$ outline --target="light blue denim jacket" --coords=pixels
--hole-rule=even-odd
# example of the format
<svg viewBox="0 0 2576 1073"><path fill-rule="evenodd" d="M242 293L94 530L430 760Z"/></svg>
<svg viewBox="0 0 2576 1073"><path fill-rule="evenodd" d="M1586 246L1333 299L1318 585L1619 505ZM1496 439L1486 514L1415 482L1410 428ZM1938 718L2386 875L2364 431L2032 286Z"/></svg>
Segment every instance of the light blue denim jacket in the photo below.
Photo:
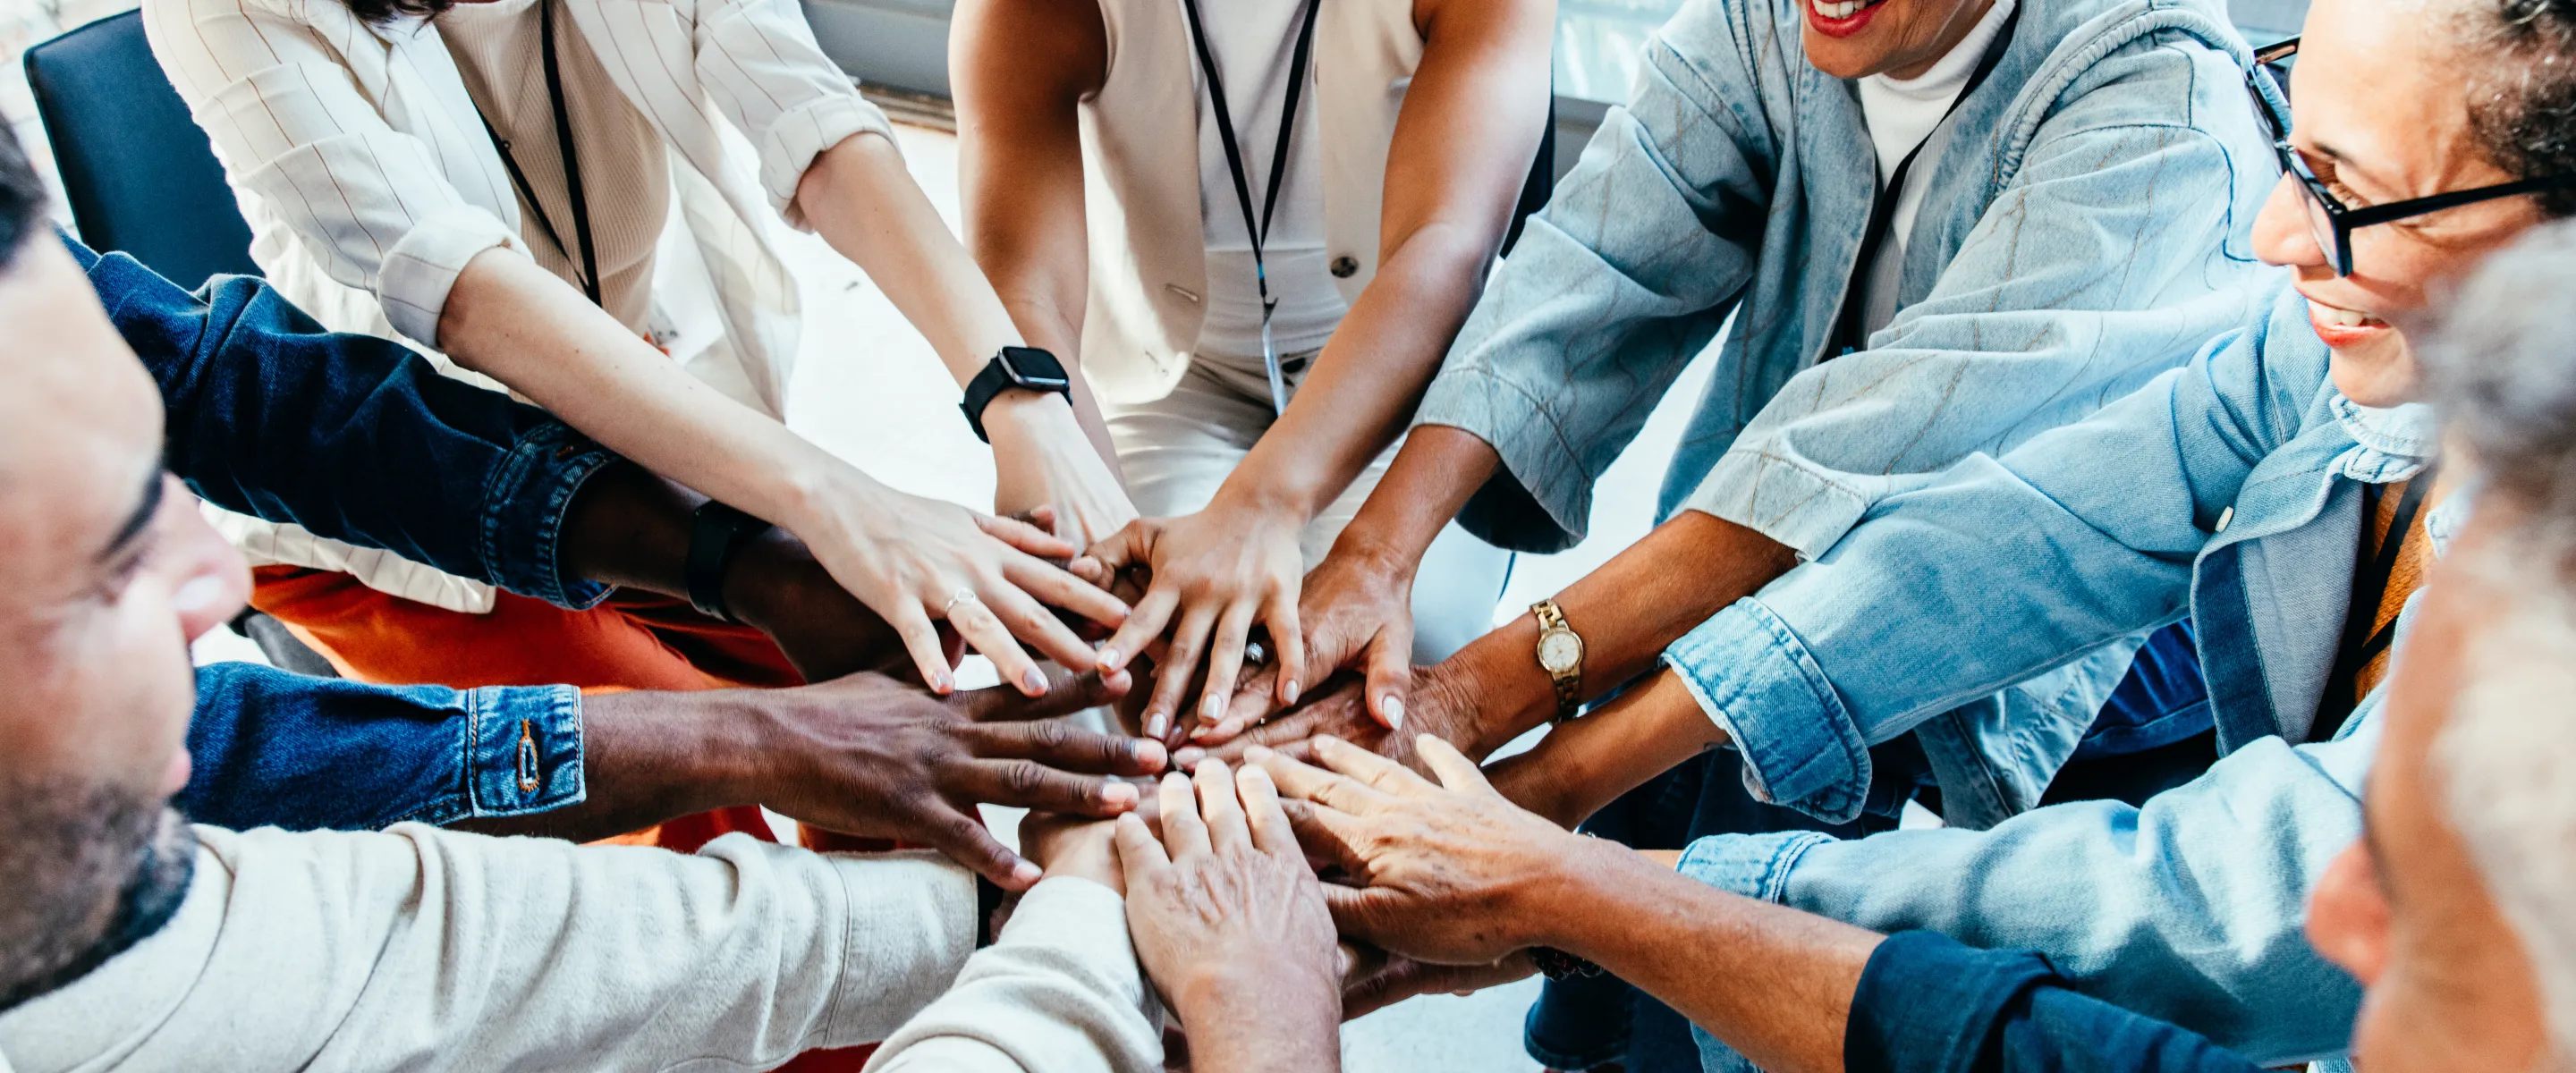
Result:
<svg viewBox="0 0 2576 1073"><path fill-rule="evenodd" d="M1840 843L1799 835L1719 836L1694 844L1683 867L1704 881L1878 929L1938 929L1976 945L2036 949L2097 996L2192 1029L2268 1064L2343 1048L2359 989L2307 948L2300 932L2306 891L2327 860L2358 832L2360 781L2377 738L2375 694L2328 744L2289 748L2278 735L2305 741L2340 640L2368 485L2410 478L2428 464L2439 440L2426 407L2369 410L2345 400L2327 380L2328 356L2285 272L2264 293L2264 314L2135 394L1999 457L1979 455L1877 501L1833 549L1709 620L1665 655L1747 752L1748 780L1777 802L1830 810L1868 785L1866 742L1886 741L1924 717L2090 651L2104 640L2192 614L2224 759L2201 779L2135 810L2107 802L2037 809L1988 831L1902 833ZM2457 524L2465 497L2453 497L2427 518L2438 544Z"/></svg>

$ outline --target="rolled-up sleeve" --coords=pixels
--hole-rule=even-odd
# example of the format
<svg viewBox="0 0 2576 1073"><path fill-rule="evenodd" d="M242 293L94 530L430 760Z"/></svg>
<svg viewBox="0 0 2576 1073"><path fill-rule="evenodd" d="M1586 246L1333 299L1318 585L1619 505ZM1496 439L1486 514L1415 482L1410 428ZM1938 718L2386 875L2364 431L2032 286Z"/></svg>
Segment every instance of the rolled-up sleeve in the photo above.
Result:
<svg viewBox="0 0 2576 1073"><path fill-rule="evenodd" d="M798 187L814 158L855 134L871 132L893 138L884 113L859 95L852 80L822 51L795 0L726 0L707 4L699 13L697 63L700 78L720 111L749 135L758 152L762 185L772 204L793 227L811 230L794 201Z"/></svg>
<svg viewBox="0 0 2576 1073"><path fill-rule="evenodd" d="M1853 1073L2037 1073L2258 1073L2259 1067L2184 1029L2071 992L2046 959L2030 953L1974 949L1933 933L1907 932L1888 937L1871 955L1853 996L1845 1036L1845 1068Z"/></svg>
<svg viewBox="0 0 2576 1073"><path fill-rule="evenodd" d="M369 830L405 821L446 824L469 818L538 814L585 800L582 708L578 691L568 686L492 687L462 691L440 686L388 686L300 676L251 664L219 663L198 670L198 705L189 727L190 778L177 803L194 820L234 827Z"/></svg>
<svg viewBox="0 0 2576 1073"><path fill-rule="evenodd" d="M285 224L333 280L377 296L392 327L407 337L436 348L438 323L457 276L473 257L495 246L521 247L513 228L486 205L515 205L514 196L481 128L426 101L423 134L401 133L387 124L372 97L390 91L391 47L384 35L432 32L409 18L370 29L339 4L274 4L263 0L150 0L142 10L154 54L205 133L235 189ZM452 183L460 174L479 187L471 200Z"/></svg>

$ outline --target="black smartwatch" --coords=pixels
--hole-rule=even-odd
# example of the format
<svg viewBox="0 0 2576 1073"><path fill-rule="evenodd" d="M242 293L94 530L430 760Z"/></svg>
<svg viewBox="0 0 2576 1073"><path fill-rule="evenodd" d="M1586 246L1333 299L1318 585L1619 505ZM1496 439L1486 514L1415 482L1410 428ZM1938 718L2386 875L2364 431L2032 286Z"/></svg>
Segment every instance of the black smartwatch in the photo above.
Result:
<svg viewBox="0 0 2576 1073"><path fill-rule="evenodd" d="M691 537L684 565L684 581L691 605L702 614L726 622L734 622L723 598L723 580L731 559L742 544L768 531L773 524L711 499L693 511Z"/></svg>
<svg viewBox="0 0 2576 1073"><path fill-rule="evenodd" d="M960 407L977 437L989 443L989 437L980 417L991 401L1003 391L1015 389L1058 393L1070 398L1070 379L1065 369L1054 355L1044 349L1006 345L966 386Z"/></svg>

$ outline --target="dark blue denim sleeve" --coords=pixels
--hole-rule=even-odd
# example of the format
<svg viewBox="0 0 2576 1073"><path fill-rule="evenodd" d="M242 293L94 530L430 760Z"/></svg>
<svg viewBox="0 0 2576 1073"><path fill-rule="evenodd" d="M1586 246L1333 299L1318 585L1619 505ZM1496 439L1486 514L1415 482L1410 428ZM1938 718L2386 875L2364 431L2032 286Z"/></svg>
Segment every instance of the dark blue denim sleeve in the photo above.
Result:
<svg viewBox="0 0 2576 1073"><path fill-rule="evenodd" d="M387 550L441 570L570 607L588 607L607 595L605 587L565 577L557 554L567 511L584 481L617 458L538 409L437 373L429 363L396 341L327 332L256 278L219 276L191 295L123 254L99 255L66 237L112 321L158 382L166 409L167 464L202 498L231 510L300 525L324 537Z"/></svg>
<svg viewBox="0 0 2576 1073"><path fill-rule="evenodd" d="M2194 1033L2070 991L2046 961L2035 954L1974 949L1932 932L1905 932L1888 937L1871 956L1855 993L1846 1032L1845 1061L1848 1073L2203 1073L2259 1073L2261 1068Z"/></svg>
<svg viewBox="0 0 2576 1073"><path fill-rule="evenodd" d="M580 695L569 686L493 687L463 691L437 686L394 687L301 676L248 663L217 663L197 670L198 700L187 738L193 771L176 804L193 820L230 828L375 829L408 820L444 825L465 818L542 812L580 802L585 797Z"/></svg>

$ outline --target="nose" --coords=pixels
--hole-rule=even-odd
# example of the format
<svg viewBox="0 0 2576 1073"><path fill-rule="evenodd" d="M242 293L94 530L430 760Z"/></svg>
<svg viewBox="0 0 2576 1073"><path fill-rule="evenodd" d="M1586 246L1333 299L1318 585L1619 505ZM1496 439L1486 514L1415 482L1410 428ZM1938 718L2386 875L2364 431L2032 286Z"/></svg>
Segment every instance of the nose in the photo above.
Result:
<svg viewBox="0 0 2576 1073"><path fill-rule="evenodd" d="M170 603L180 619L186 640L193 642L234 617L245 607L250 588L249 567L237 551L204 520L192 495L174 487L168 509L173 530L165 539L172 555L176 585Z"/></svg>
<svg viewBox="0 0 2576 1073"><path fill-rule="evenodd" d="M2267 264L2290 267L2325 267L2329 260L2308 222L2304 196L2293 176L2284 173L2268 197L2254 222L2252 236L2256 255Z"/></svg>

